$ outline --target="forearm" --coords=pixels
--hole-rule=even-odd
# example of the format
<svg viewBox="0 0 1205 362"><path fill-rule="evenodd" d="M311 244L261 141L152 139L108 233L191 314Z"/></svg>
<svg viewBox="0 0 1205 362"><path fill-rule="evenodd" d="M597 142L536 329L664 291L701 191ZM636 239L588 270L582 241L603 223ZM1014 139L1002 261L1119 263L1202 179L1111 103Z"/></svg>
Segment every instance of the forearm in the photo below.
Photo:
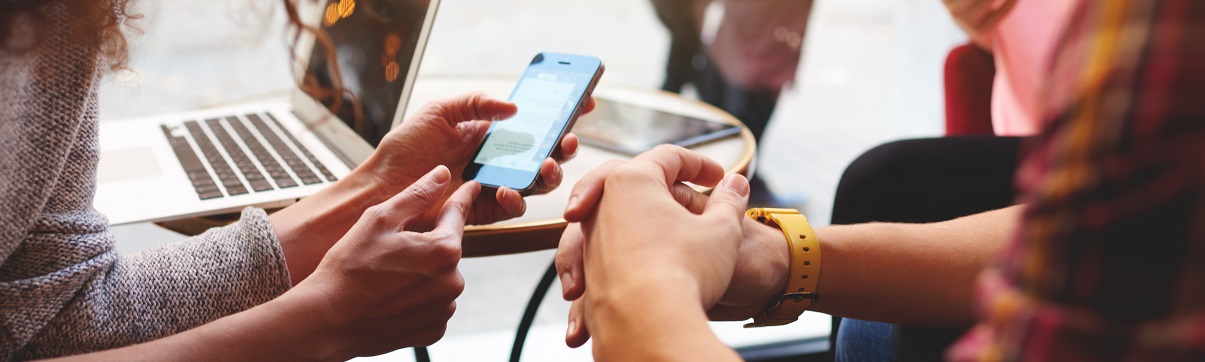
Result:
<svg viewBox="0 0 1205 362"><path fill-rule="evenodd" d="M811 309L835 315L912 325L940 327L967 326L973 322L972 293L975 279L1012 236L1021 211L1020 205L943 222L928 224L888 224L878 223L821 228L817 230L823 258L819 291L821 297Z"/></svg>
<svg viewBox="0 0 1205 362"><path fill-rule="evenodd" d="M292 300L287 295L280 298L240 313L234 314L190 330L164 338L144 343L116 349L55 359L60 361L109 360L215 360L340 360L346 358L333 338L321 338L326 329L321 326L323 319L306 312L303 305Z"/></svg>
<svg viewBox="0 0 1205 362"><path fill-rule="evenodd" d="M391 185L382 186L388 180L381 180L365 170L372 166L361 167L343 179L327 188L271 215L269 219L282 247L293 284L295 285L312 273L327 251L337 241L351 228L367 208L386 200L394 194L386 190L401 190L411 183L398 181Z"/></svg>
<svg viewBox="0 0 1205 362"><path fill-rule="evenodd" d="M711 361L724 360L737 361L740 357L716 337L707 324L708 319L701 306L691 304L698 300L698 292L691 289L688 283L648 283L641 285L627 285L589 304L589 323L594 339L594 357L599 360L628 361L707 360Z"/></svg>

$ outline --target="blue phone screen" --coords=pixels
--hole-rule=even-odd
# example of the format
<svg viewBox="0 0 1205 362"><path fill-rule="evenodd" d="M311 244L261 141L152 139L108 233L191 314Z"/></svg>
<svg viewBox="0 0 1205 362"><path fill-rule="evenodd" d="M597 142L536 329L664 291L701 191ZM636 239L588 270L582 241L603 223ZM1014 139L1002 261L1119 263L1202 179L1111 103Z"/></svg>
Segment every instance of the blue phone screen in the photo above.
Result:
<svg viewBox="0 0 1205 362"><path fill-rule="evenodd" d="M488 186L504 186L518 190L529 190L536 179L540 166L558 144L561 136L574 120L578 107L601 71L601 61L594 57L548 53L540 53L531 63L517 84L509 99L516 104L518 111L512 119L493 123L478 151L465 171L464 178L476 180Z"/></svg>
<svg viewBox="0 0 1205 362"><path fill-rule="evenodd" d="M518 108L517 114L511 119L493 124L489 137L484 143L474 162L482 164L536 172L557 141L560 129L564 127L577 104L574 98L580 98L583 89L589 83L581 84L575 78L583 76L569 73L535 69L529 69L516 87L510 99Z"/></svg>

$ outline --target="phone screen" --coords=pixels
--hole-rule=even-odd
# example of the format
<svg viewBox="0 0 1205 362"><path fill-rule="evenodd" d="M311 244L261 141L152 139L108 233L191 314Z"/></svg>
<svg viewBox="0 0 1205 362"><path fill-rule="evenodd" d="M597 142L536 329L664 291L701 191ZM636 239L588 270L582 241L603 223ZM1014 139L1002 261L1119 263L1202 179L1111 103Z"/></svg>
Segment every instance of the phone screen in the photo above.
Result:
<svg viewBox="0 0 1205 362"><path fill-rule="evenodd" d="M551 72L537 71L522 79L514 91L510 100L518 105L518 112L514 118L497 124L491 129L489 137L484 143L474 162L483 164L529 171L538 170L544 155L549 153L557 140L559 128L563 127L576 104L570 100L576 84L574 74L559 74Z"/></svg>
<svg viewBox="0 0 1205 362"><path fill-rule="evenodd" d="M509 99L517 105L518 110L515 116L508 120L493 123L478 151L465 171L464 178L477 180L488 186L505 186L522 191L531 187L544 159L549 156L580 113L584 100L603 71L601 61L594 57L547 53L540 53L531 63L517 84Z"/></svg>

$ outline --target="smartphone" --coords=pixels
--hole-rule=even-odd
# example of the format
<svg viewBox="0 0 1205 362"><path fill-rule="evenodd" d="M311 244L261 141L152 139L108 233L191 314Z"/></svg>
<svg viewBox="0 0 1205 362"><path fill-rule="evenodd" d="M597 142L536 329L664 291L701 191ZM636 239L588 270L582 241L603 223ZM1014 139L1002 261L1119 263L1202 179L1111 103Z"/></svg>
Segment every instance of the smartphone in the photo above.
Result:
<svg viewBox="0 0 1205 362"><path fill-rule="evenodd" d="M508 187L525 196L534 193L537 189L540 166L559 145L562 138L571 129L587 103L604 70L601 60L597 57L543 52L535 56L511 93L509 100L517 105L518 112L512 119L492 123L483 141L462 174L463 180L476 180L486 187L493 188Z"/></svg>

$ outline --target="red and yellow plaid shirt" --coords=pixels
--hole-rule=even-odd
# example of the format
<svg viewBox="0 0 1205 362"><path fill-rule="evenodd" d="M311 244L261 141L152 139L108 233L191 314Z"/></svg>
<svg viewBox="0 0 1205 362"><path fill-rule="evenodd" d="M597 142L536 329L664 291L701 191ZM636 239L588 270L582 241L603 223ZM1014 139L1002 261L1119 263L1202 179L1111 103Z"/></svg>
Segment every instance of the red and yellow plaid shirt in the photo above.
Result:
<svg viewBox="0 0 1205 362"><path fill-rule="evenodd" d="M1005 249L1000 261L981 276L976 294L980 323L948 352L953 360L1160 360L1205 360L1205 0L1028 0L1033 1L1080 1L1079 7L1064 35L1049 77L1049 116L1040 138L1029 150L1018 176L1023 202L1028 205L1014 242Z"/></svg>

